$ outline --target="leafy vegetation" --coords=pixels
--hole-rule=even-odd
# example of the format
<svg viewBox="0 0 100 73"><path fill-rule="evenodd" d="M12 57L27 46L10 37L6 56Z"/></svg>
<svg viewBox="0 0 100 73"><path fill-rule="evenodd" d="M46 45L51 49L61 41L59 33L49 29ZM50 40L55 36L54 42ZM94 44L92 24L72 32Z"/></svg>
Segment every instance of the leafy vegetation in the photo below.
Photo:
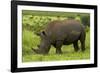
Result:
<svg viewBox="0 0 100 73"><path fill-rule="evenodd" d="M37 46L40 42L40 37L36 35L38 33L43 30L48 23L54 20L59 20L70 19L74 19L78 20L82 23L85 18L82 19L83 15L84 17L87 16L85 17L89 16L89 14L81 13L74 13L58 12L49 12L37 11L23 10L22 13L22 25L23 23L22 28L23 26L22 35L22 57L23 62L41 61L47 61L62 60L74 60L85 59L89 59L90 57L90 29L88 25L89 25L89 17L88 19L87 17L88 21L84 21L85 22L86 30L86 51L84 52L78 51L80 52L75 52L73 46L74 45L66 45L62 47L63 54L60 55L56 54L55 53L55 48L52 46L50 50L48 55L39 55L34 53L31 48L33 48L31 47L37 48ZM80 43L79 41L79 45L80 47Z"/></svg>

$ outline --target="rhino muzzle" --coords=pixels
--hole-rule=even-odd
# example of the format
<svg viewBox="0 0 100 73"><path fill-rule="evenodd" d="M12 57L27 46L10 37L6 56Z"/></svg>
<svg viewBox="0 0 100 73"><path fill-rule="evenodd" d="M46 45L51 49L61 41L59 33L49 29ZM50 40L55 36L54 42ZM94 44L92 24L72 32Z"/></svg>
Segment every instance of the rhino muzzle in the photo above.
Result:
<svg viewBox="0 0 100 73"><path fill-rule="evenodd" d="M34 49L32 48L33 51L38 54L40 53L38 49Z"/></svg>
<svg viewBox="0 0 100 73"><path fill-rule="evenodd" d="M47 52L44 52L39 49L36 49L32 48L33 51L37 54L47 54Z"/></svg>

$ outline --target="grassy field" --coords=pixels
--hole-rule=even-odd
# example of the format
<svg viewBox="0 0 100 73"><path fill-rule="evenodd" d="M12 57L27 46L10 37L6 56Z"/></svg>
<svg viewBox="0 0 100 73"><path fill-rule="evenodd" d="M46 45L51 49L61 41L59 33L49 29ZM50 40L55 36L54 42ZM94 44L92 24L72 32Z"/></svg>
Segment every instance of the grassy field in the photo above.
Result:
<svg viewBox="0 0 100 73"><path fill-rule="evenodd" d="M74 15L75 19L77 19L81 21L79 16L78 15L77 17L78 13L59 13L55 12L53 13L45 12L31 11L27 11L25 10L22 12L23 14L22 18L23 16L22 24L23 22L22 38L22 62L29 62L44 61L58 61L63 60L61 61L66 60L78 60L89 59L90 57L90 31L88 26L88 30L87 28L86 32L87 30L86 35L86 48L85 52L80 52L82 51L76 52L74 50L73 45L66 45L62 47L63 54L58 55L58 54L55 53L55 51L56 49L52 46L50 50L48 55L39 55L34 53L31 48L34 47L32 48L37 48L37 46L40 42L40 37L36 35L36 33L42 30L47 24L47 23L51 21L60 19L61 20L67 19L69 17L73 17ZM81 15L85 15L85 14L81 13ZM79 41L79 45L80 47L80 43ZM87 15L89 14L86 14L86 16Z"/></svg>
<svg viewBox="0 0 100 73"><path fill-rule="evenodd" d="M74 50L73 45L66 45L62 47L63 54L60 55L56 54L55 53L55 48L52 46L50 50L48 55L39 55L34 53L31 49L31 47L35 47L33 48L38 47L35 45L38 45L40 40L40 38L32 33L33 32L27 31L25 31L23 32L24 36L23 34L23 39L26 38L27 38L27 42L24 42L22 43L25 44L26 43L27 45L25 46L29 46L23 49L25 51L26 49L26 53L23 53L23 57L22 61L25 62L41 61L49 61L64 60L74 60L89 59L90 57L90 32L87 32L86 39L86 48L85 52L80 52L82 51L76 52ZM30 43L31 42L31 44L27 44ZM79 44L80 46L80 41Z"/></svg>

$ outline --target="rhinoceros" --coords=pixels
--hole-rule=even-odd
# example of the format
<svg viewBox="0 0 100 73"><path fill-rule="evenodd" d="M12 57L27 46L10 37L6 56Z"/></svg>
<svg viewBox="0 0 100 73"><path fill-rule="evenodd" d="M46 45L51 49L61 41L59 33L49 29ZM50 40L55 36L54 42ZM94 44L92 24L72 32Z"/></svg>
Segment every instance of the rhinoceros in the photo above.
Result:
<svg viewBox="0 0 100 73"><path fill-rule="evenodd" d="M80 21L72 19L68 19L64 20L55 20L49 23L48 24L44 30L39 33L41 34L39 34L41 39L40 42L40 46L39 44L37 49L32 48L33 51L38 54L48 54L49 51L52 44L56 49L56 53L58 54L61 54L62 52L61 47L64 45L68 45L73 44L74 49L76 52L79 51L78 40L80 40L81 46L81 51L85 51L85 40L86 34L84 26L80 23Z"/></svg>

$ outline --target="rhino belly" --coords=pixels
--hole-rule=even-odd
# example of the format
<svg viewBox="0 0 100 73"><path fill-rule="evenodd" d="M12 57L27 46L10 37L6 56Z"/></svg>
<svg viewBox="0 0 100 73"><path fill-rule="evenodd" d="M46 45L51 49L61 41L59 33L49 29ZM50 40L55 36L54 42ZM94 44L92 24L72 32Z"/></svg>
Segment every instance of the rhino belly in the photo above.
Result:
<svg viewBox="0 0 100 73"><path fill-rule="evenodd" d="M79 40L79 39L81 32L74 32L76 31L69 33L65 39L64 38L63 44L66 45L72 44L74 42L78 40Z"/></svg>

